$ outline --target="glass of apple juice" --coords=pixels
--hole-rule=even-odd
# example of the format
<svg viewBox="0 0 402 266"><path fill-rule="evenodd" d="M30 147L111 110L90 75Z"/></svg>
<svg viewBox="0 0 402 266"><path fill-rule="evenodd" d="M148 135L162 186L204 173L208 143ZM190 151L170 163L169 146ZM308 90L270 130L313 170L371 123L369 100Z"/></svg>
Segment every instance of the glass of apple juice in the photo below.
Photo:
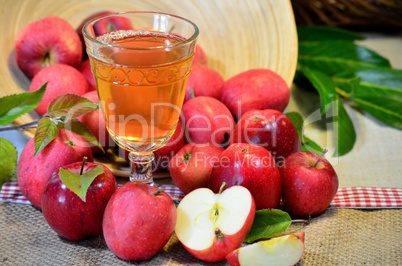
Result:
<svg viewBox="0 0 402 266"><path fill-rule="evenodd" d="M105 120L108 131L118 146L129 151L129 157L131 164L131 172L130 181L138 181L153 184L151 164L154 158L153 151L164 146L173 134L179 119L185 93L188 76L191 70L192 60L199 31L197 26L191 21L171 14L152 12L123 12L96 18L86 23L83 29L83 33L92 71L95 77L100 104Z"/></svg>

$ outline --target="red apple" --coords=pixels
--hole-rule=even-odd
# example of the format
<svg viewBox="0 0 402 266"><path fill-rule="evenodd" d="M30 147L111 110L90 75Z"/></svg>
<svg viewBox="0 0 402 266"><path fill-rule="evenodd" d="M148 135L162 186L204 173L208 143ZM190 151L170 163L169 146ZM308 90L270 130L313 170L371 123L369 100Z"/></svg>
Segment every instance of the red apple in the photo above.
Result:
<svg viewBox="0 0 402 266"><path fill-rule="evenodd" d="M177 223L175 229L176 236L188 252L199 259L210 262L216 262L224 260L227 255L241 245L248 233L252 225L256 211L254 199L248 190L241 186L233 186L215 195L210 189L204 188L200 188L193 191L186 195L177 207Z"/></svg>
<svg viewBox="0 0 402 266"><path fill-rule="evenodd" d="M90 63L89 58L82 63L82 64L80 68L80 71L86 80L87 80L89 88L89 91L95 91L97 90L95 78L93 72L92 72Z"/></svg>
<svg viewBox="0 0 402 266"><path fill-rule="evenodd" d="M83 138L74 134L76 139L85 145L76 145L74 141L68 138L64 130L60 130L58 136L53 140L41 151L34 157L34 153L35 149L34 144L34 138L30 139L21 153L18 165L18 183L22 193L33 205L40 208L42 196L47 182L54 172L58 170L62 166L83 160L84 157L88 157L88 161L93 161L93 158L91 150Z"/></svg>
<svg viewBox="0 0 402 266"><path fill-rule="evenodd" d="M221 102L215 98L204 96L199 96L191 99L183 105L182 112L185 123L185 137L188 143L201 144L211 143L216 146L227 145L230 135L235 123L232 115L226 106Z"/></svg>
<svg viewBox="0 0 402 266"><path fill-rule="evenodd" d="M287 235L257 242L237 249L227 255L226 259L231 266L252 265L281 265L285 266L287 265L291 266L296 264L302 257L304 250L304 232L298 232L300 233Z"/></svg>
<svg viewBox="0 0 402 266"><path fill-rule="evenodd" d="M266 69L251 69L226 80L221 90L220 99L230 110L232 112L236 119L238 119L246 112L253 110L274 109L283 112L288 104L290 97L290 91L284 79L273 71Z"/></svg>
<svg viewBox="0 0 402 266"><path fill-rule="evenodd" d="M85 24L91 20L96 18L99 17L112 14L116 12L110 11L100 11L85 18L77 28L76 31L79 37L82 44L83 50L83 58L85 61L88 57L87 53L86 52L85 43L83 35L83 28Z"/></svg>
<svg viewBox="0 0 402 266"><path fill-rule="evenodd" d="M154 155L155 157L153 163L153 171L158 171L167 170L169 167L169 163L171 159L184 145L184 131L181 125L181 121L178 121L176 128L174 133L166 145L161 148L154 151Z"/></svg>
<svg viewBox="0 0 402 266"><path fill-rule="evenodd" d="M248 188L255 199L257 210L266 209L277 208L279 204L281 196L281 179L279 171L274 159L268 150L253 144L239 143L231 145L219 155L219 161L214 164L209 181L209 186L214 192L218 192L223 182L225 182L227 187L238 185Z"/></svg>
<svg viewBox="0 0 402 266"><path fill-rule="evenodd" d="M286 158L284 164L280 169L282 184L282 199L284 204L284 208L290 213L298 216L302 216L306 217L320 214L328 207L335 196L337 192L339 183L337 175L331 164L324 158L313 152L302 151L293 154Z"/></svg>
<svg viewBox="0 0 402 266"><path fill-rule="evenodd" d="M82 95L88 92L88 84L86 80L80 72L76 69L68 65L62 64L56 64L45 68L38 72L32 80L29 90L30 92L38 90L42 85L48 82L47 86L46 91L39 105L35 110L40 116L46 114L50 102L58 96L69 93L80 95Z"/></svg>
<svg viewBox="0 0 402 266"><path fill-rule="evenodd" d="M129 30L133 29L133 26L130 20L126 17L119 16L118 14L114 15L113 14L100 20L96 22L93 26L96 36L100 36L113 31L124 30Z"/></svg>
<svg viewBox="0 0 402 266"><path fill-rule="evenodd" d="M106 127L104 117L100 108L84 115L78 118L78 120L85 124L95 136L100 144L106 150L113 141L110 136ZM91 91L81 96L86 98L95 103L99 103L99 99L98 96L97 91ZM97 146L91 143L89 143L93 153L98 153L102 150Z"/></svg>
<svg viewBox="0 0 402 266"><path fill-rule="evenodd" d="M117 189L117 183L115 178L111 171L106 167L97 163L85 163L81 174L82 161L60 167L77 175L81 175L90 171L99 165L103 167L103 173L97 176L93 181L88 188L87 193L85 198L85 202L67 187L60 178L60 170L53 173L52 177L48 181L42 197L41 205L44 217L52 229L61 236L72 241L77 241L82 240L89 236L94 236L102 234L102 223L104 211L109 200L113 194Z"/></svg>
<svg viewBox="0 0 402 266"><path fill-rule="evenodd" d="M51 65L58 64L65 64L70 65L75 68L79 68L82 60L82 50L83 48L79 37L74 29L67 21L55 16L49 16L39 20L28 24L21 29L17 35L15 44L16 52L16 57L18 65L23 72L30 78L34 77L40 70Z"/></svg>
<svg viewBox="0 0 402 266"><path fill-rule="evenodd" d="M202 47L198 44L196 46L195 53L194 55L192 64L195 65L205 65L205 67L208 63L208 59L206 54Z"/></svg>
<svg viewBox="0 0 402 266"><path fill-rule="evenodd" d="M118 257L128 260L146 260L152 257L161 250L173 234L177 216L176 212L176 208L172 200L168 194L146 184L137 182L129 182L120 187L110 200L106 207L103 220L103 231L105 240L107 245Z"/></svg>
<svg viewBox="0 0 402 266"><path fill-rule="evenodd" d="M268 109L264 110L255 110L244 113L236 125L231 135L230 143L245 143L254 144L265 148L270 151L271 155L273 156L279 167L280 167L286 157L293 153L301 150L301 143L297 131L289 118L281 112L273 109Z"/></svg>
<svg viewBox="0 0 402 266"><path fill-rule="evenodd" d="M212 169L220 154L224 151L224 147L208 146L199 147L192 144L186 144L170 161L169 168L171 177L175 184L186 194L198 188L204 187L208 187L208 182Z"/></svg>
<svg viewBox="0 0 402 266"><path fill-rule="evenodd" d="M212 69L207 66L199 64L193 66L190 74L189 74L184 101L185 103L189 100L194 97L201 96L208 96L219 100L220 91L224 83L223 77L216 71Z"/></svg>

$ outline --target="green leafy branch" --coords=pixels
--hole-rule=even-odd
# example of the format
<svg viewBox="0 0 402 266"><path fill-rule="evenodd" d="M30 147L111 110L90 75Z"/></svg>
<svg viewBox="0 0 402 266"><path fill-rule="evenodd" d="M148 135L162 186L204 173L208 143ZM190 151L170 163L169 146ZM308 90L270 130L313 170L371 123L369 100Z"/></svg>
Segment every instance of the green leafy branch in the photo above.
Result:
<svg viewBox="0 0 402 266"><path fill-rule="evenodd" d="M307 26L309 27L298 27L299 48L298 65L294 82L304 88L312 87L318 92L321 103L321 117L333 117L333 126L335 149L334 156L341 156L352 150L356 140L356 133L352 122L343 105L345 101L352 102L378 119L398 129L402 129L402 70L393 69L388 60L370 49L357 45L355 41L365 39L361 35L345 30L335 28L317 27Z"/></svg>
<svg viewBox="0 0 402 266"><path fill-rule="evenodd" d="M21 125L14 125L0 128L0 131L13 130L21 130L37 126L34 138L35 146L35 156L54 139L56 138L60 129L68 130L83 137L87 141L96 145L103 150L101 146L96 138L86 125L76 119L87 113L99 108L98 104L94 103L83 97L73 94L65 94L59 96L52 101L49 105L47 114L37 120ZM10 95L0 98L0 125L5 126L9 125L18 117L36 108L40 103L46 90L47 82L38 91ZM6 139L0 138L0 190L2 185L15 175L17 165L18 153L14 145Z"/></svg>
<svg viewBox="0 0 402 266"><path fill-rule="evenodd" d="M63 94L54 99L48 106L48 112L39 121L37 129L34 137L35 145L35 151L34 156L35 156L58 135L59 130L62 129L68 130L83 137L87 141L96 145L103 150L103 149L96 138L86 125L79 121L77 118L100 107L98 105L83 97L73 94Z"/></svg>

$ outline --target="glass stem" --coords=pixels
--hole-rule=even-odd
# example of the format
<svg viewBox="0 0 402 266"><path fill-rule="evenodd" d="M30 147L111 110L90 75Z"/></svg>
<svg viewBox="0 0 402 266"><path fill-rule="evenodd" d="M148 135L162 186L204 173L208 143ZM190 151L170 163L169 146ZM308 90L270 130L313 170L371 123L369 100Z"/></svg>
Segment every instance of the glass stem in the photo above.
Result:
<svg viewBox="0 0 402 266"><path fill-rule="evenodd" d="M153 153L143 154L141 154L130 152L129 157L128 155L131 165L131 170L130 181L133 182L142 182L153 186L156 184L153 182L152 171L152 161L154 160L154 156Z"/></svg>

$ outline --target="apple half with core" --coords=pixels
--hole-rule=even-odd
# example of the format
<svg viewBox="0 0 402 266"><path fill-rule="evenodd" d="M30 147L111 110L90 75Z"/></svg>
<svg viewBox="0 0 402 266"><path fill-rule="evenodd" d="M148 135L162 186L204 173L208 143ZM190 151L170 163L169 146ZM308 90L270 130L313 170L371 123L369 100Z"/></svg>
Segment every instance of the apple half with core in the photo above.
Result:
<svg viewBox="0 0 402 266"><path fill-rule="evenodd" d="M304 232L298 232L300 233L287 235L257 242L256 243L239 248L228 254L226 258L231 266L245 266L249 265L255 266L274 265L291 266L296 264L302 257L304 250Z"/></svg>
<svg viewBox="0 0 402 266"><path fill-rule="evenodd" d="M220 192L216 194L208 188L199 188L187 194L179 204L177 208L177 221L175 229L176 236L188 252L198 259L210 262L216 262L224 260L227 255L241 245L248 233L252 225L256 211L254 199L249 191L245 187L239 186L234 186L227 189L222 192L223 185Z"/></svg>
<svg viewBox="0 0 402 266"><path fill-rule="evenodd" d="M330 162L323 157L327 150L325 150L321 155L311 152L306 151L296 152L285 159L283 167L280 168L282 187L282 199L284 204L284 208L290 213L299 216L307 217L320 214L328 207L335 196L337 192L339 183L337 175Z"/></svg>

